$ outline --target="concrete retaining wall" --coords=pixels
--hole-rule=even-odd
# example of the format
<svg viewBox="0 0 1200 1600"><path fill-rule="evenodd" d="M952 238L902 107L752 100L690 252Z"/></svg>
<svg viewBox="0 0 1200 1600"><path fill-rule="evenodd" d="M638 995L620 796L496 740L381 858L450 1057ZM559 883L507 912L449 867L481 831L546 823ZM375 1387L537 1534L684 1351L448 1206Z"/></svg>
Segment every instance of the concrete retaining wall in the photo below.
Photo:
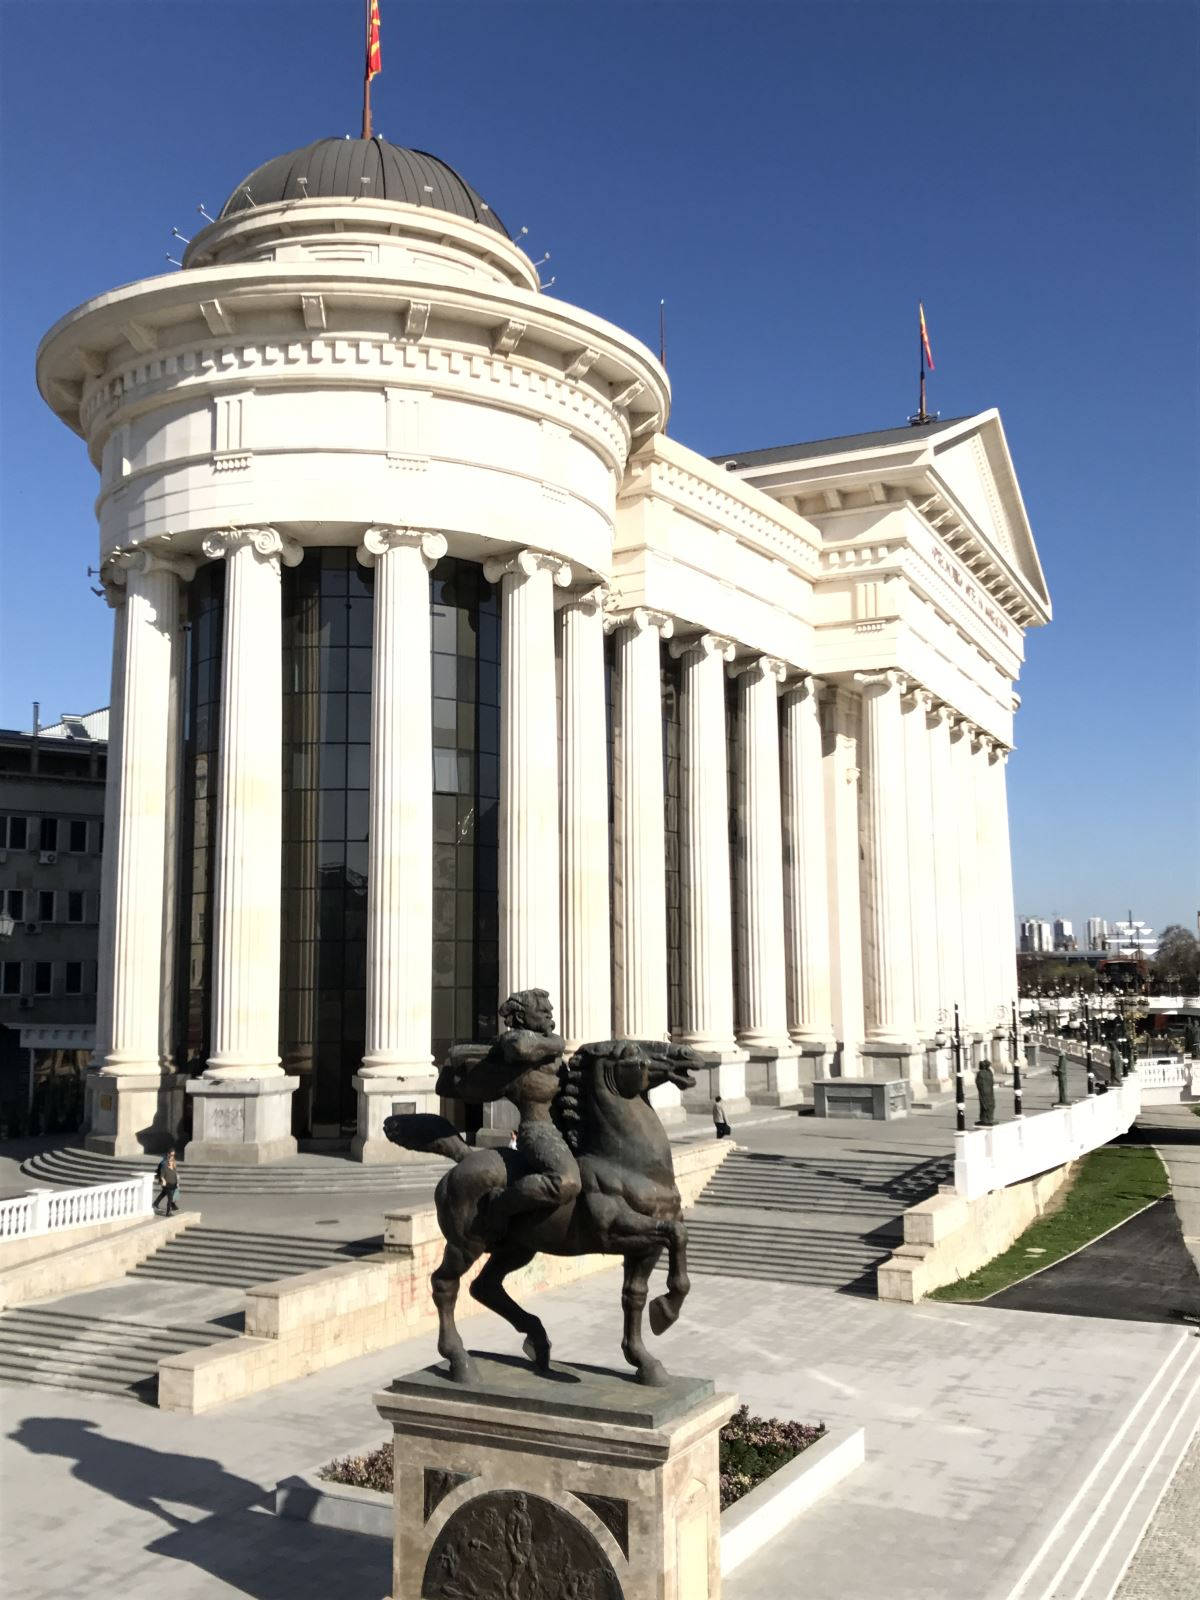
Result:
<svg viewBox="0 0 1200 1600"><path fill-rule="evenodd" d="M0 1241L0 1272L32 1260L41 1260L111 1236L144 1224L149 1220L144 1214L109 1219L80 1226Z"/></svg>
<svg viewBox="0 0 1200 1600"><path fill-rule="evenodd" d="M936 1288L963 1279L1009 1248L1026 1228L1042 1215L1067 1181L1075 1164L1069 1163L1031 1178L968 1201L946 1186L935 1195L904 1212L904 1243L877 1270L878 1299L915 1303Z"/></svg>
<svg viewBox="0 0 1200 1600"><path fill-rule="evenodd" d="M64 1235L44 1235L27 1242L45 1247L40 1255L0 1270L0 1310L52 1296L64 1295L95 1286L123 1276L186 1228L200 1222L200 1213L191 1212L152 1220L133 1218L71 1231ZM69 1241L64 1249L59 1242L60 1237ZM80 1242L74 1235L91 1235Z"/></svg>
<svg viewBox="0 0 1200 1600"><path fill-rule="evenodd" d="M386 1213L385 1250L377 1255L248 1289L244 1336L165 1358L158 1366L158 1405L164 1409L196 1413L390 1346L438 1327L428 1279L441 1257L442 1241L433 1207ZM614 1256L555 1257L542 1255L506 1281L516 1299L620 1264ZM676 1178L685 1207L694 1204L705 1184L733 1147L733 1141L708 1139L672 1146ZM461 1318L483 1310L465 1291L482 1261L464 1279L456 1314Z"/></svg>

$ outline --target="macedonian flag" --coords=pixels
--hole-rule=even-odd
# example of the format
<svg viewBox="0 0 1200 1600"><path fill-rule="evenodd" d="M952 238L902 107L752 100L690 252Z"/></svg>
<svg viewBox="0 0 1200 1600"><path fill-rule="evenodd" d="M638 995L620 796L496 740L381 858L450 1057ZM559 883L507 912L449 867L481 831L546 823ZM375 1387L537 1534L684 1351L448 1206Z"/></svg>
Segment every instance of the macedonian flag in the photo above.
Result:
<svg viewBox="0 0 1200 1600"><path fill-rule="evenodd" d="M934 370L934 364L929 341L923 308L923 304L919 303L919 318L920 336L924 353L929 370Z"/></svg>
<svg viewBox="0 0 1200 1600"><path fill-rule="evenodd" d="M381 71L380 17L378 0L370 0L367 36L366 69L366 78L368 83Z"/></svg>

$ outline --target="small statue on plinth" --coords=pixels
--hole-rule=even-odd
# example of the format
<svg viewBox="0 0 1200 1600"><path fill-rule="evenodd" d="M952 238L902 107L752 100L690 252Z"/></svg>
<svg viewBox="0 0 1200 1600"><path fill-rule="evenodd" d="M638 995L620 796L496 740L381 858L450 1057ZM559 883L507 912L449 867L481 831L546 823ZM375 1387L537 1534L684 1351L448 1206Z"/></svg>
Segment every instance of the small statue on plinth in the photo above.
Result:
<svg viewBox="0 0 1200 1600"><path fill-rule="evenodd" d="M1117 1086L1121 1083L1123 1074L1122 1067L1122 1058L1119 1046L1114 1038L1110 1043L1108 1048L1109 1062L1109 1082L1111 1086Z"/></svg>
<svg viewBox="0 0 1200 1600"><path fill-rule="evenodd" d="M1058 1096L1057 1105L1064 1106L1069 1104L1067 1081L1068 1067L1066 1053L1060 1052L1058 1056L1055 1072L1058 1083Z"/></svg>
<svg viewBox="0 0 1200 1600"><path fill-rule="evenodd" d="M461 1279L482 1254L489 1256L469 1292L525 1335L524 1351L541 1373L550 1370L550 1342L542 1321L516 1304L503 1286L506 1275L527 1265L540 1252L555 1255L617 1254L624 1258L622 1350L643 1384L662 1385L668 1377L661 1363L645 1349L641 1333L650 1277L664 1249L669 1253L666 1292L649 1303L650 1330L659 1336L676 1321L689 1287L686 1266L686 1233L667 1134L649 1100L650 1091L668 1082L683 1090L696 1086L687 1068L699 1059L689 1048L658 1041L620 1039L584 1044L566 1061L546 990L515 992L499 1010L506 1029L491 1044L454 1046L438 1078L438 1095L477 1105L507 1098L521 1117L514 1149L471 1148L445 1117L401 1114L385 1119L385 1136L404 1148L441 1155L456 1163L439 1181L434 1199L446 1249L431 1283L439 1318L438 1348L456 1383L476 1382L476 1370L456 1327L454 1311Z"/></svg>
<svg viewBox="0 0 1200 1600"><path fill-rule="evenodd" d="M984 1058L980 1063L975 1075L975 1080L979 1103L979 1115L976 1126L990 1127L995 1125L995 1085L993 1069L990 1062Z"/></svg>

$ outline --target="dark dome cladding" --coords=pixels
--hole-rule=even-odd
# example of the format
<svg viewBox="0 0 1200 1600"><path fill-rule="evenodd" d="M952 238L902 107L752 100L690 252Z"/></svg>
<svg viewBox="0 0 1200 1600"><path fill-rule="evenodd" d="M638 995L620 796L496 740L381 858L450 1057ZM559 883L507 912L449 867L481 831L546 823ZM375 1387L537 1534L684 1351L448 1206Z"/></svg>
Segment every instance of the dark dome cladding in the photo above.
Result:
<svg viewBox="0 0 1200 1600"><path fill-rule="evenodd" d="M427 153L398 147L378 138L368 140L326 138L262 164L238 185L220 212L221 219L261 206L308 198L368 198L407 203L440 210L489 227L508 238L504 224L468 183L446 163ZM298 180L308 180L303 188Z"/></svg>

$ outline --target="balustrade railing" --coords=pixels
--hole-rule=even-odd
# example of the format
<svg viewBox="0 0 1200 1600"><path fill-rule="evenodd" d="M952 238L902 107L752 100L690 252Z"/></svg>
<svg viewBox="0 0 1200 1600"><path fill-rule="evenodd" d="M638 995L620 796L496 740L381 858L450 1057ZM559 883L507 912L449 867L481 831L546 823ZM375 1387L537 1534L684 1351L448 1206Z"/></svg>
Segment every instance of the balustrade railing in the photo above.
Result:
<svg viewBox="0 0 1200 1600"><path fill-rule="evenodd" d="M0 1203L0 1241L28 1238L56 1231L109 1221L152 1214L153 1176L147 1173L121 1182L68 1190L40 1190Z"/></svg>

